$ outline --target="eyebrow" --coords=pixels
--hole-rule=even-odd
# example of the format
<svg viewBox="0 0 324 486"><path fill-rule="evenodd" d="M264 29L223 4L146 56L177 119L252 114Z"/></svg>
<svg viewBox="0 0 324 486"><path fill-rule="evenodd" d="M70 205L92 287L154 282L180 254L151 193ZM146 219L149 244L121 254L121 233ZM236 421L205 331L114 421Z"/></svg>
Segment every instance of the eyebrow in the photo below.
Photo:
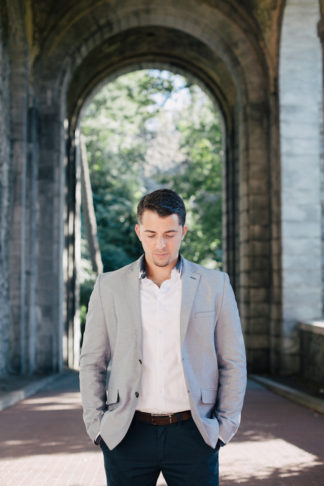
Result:
<svg viewBox="0 0 324 486"><path fill-rule="evenodd" d="M147 229L148 230L144 230L144 232L149 233L156 233L155 231ZM169 230L164 233L175 233L178 231L176 230Z"/></svg>

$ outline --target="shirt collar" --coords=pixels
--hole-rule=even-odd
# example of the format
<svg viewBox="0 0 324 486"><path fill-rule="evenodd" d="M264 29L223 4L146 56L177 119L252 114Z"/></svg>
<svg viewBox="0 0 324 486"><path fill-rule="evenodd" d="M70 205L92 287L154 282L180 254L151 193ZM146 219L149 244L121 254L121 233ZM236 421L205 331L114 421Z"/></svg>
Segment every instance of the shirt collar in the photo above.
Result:
<svg viewBox="0 0 324 486"><path fill-rule="evenodd" d="M140 261L140 270L138 278L141 279L143 279L147 277L145 255L143 255ZM181 277L183 265L183 260L181 255L179 252L179 255L177 263L174 268L175 269L177 270Z"/></svg>

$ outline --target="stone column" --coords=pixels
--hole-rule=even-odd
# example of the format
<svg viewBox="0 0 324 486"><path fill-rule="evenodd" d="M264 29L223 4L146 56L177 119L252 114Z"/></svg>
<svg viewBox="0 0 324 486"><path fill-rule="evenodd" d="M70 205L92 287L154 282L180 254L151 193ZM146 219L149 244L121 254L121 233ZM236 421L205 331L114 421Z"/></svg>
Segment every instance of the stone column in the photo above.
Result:
<svg viewBox="0 0 324 486"><path fill-rule="evenodd" d="M37 184L38 162L38 109L33 105L33 101L31 98L27 118L27 156L26 179L26 210L25 214L26 238L25 247L26 245L26 286L25 291L26 313L25 350L25 355L24 372L30 374L36 372L36 358L35 354L36 336L37 329L36 324L37 319L35 310L37 263L37 259L36 250L37 246L36 235L36 217L37 197L38 189Z"/></svg>
<svg viewBox="0 0 324 486"><path fill-rule="evenodd" d="M0 359L0 376L6 374L8 365L9 339L9 315L8 260L9 218L10 196L10 135L9 131L10 123L10 110L9 77L10 73L8 49L8 35L5 31L5 24L7 21L7 13L5 4L1 2L0 11L0 60L1 64L0 85L0 176L0 251Z"/></svg>
<svg viewBox="0 0 324 486"><path fill-rule="evenodd" d="M269 116L264 115L270 112L266 102L254 103L246 102L240 118L240 130L239 135L240 143L239 190L239 226L240 256L239 262L240 274L240 311L244 328L248 362L250 371L269 372L269 326L271 279L270 273L271 265L270 240L270 199L271 189L269 171Z"/></svg>
<svg viewBox="0 0 324 486"><path fill-rule="evenodd" d="M239 246L238 229L239 225L238 204L238 145L237 132L232 128L226 132L226 139L224 142L224 151L226 155L223 165L223 170L222 175L223 179L222 224L223 252L223 269L230 275L232 287L236 290L239 283L239 264L238 260L239 250ZM238 120L233 120L234 124Z"/></svg>
<svg viewBox="0 0 324 486"><path fill-rule="evenodd" d="M26 240L27 236L26 231L26 169L27 161L26 157L27 149L27 122L29 79L28 49L20 1L8 2L9 32L10 75L10 97L11 103L10 110L11 122L10 126L11 146L11 180L9 254L9 288L10 310L10 328L9 371L20 373L26 372L26 284Z"/></svg>
<svg viewBox="0 0 324 486"><path fill-rule="evenodd" d="M282 244L282 306L281 369L282 373L294 373L299 371L299 350L297 320L305 321L321 316L322 312L321 235L321 205L320 182L321 178L320 163L322 111L322 72L320 43L316 31L316 27L319 17L319 7L318 2L288 0L285 7L281 40L279 81L280 95L281 161L281 199L282 205L281 222Z"/></svg>
<svg viewBox="0 0 324 486"><path fill-rule="evenodd" d="M322 263L321 267L322 271L322 301L324 304L324 168L323 145L323 127L322 125L321 142L321 202L322 224L322 231L321 235L322 241L321 250L322 248ZM322 72L324 72L324 16L323 14L318 24L318 35L320 39L321 43L322 53ZM324 110L324 104L323 102L322 110Z"/></svg>
<svg viewBox="0 0 324 486"><path fill-rule="evenodd" d="M44 86L43 90L47 95L45 100L40 97L39 112L39 153L37 207L37 267L35 301L36 322L35 345L35 367L40 372L50 372L62 370L63 308L63 276L62 272L63 242L64 174L63 162L64 158L63 151L64 131L60 109L59 98L51 86Z"/></svg>
<svg viewBox="0 0 324 486"><path fill-rule="evenodd" d="M78 130L71 129L67 136L66 151L67 157L65 169L65 201L64 220L65 218L64 233L65 238L64 247L64 260L63 264L64 282L64 298L63 319L64 323L63 338L63 356L64 364L72 368L77 369L79 365L80 347L81 332L80 325L79 300L79 275L81 264L81 192L80 173L81 173L79 140Z"/></svg>

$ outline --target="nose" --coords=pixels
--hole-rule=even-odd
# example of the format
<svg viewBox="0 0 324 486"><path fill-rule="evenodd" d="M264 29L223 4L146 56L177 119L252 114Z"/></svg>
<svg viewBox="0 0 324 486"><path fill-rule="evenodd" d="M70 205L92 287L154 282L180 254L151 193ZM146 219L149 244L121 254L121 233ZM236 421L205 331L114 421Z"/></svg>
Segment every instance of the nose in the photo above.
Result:
<svg viewBox="0 0 324 486"><path fill-rule="evenodd" d="M165 248L166 244L165 242L165 238L163 236L158 238L157 239L157 249L161 249Z"/></svg>

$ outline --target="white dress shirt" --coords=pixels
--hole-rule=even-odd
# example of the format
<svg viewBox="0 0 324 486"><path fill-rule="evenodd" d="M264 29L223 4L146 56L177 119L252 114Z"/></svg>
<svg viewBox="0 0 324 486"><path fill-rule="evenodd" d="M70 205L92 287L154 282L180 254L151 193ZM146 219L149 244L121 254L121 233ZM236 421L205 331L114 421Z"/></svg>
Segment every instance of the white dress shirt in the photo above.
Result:
<svg viewBox="0 0 324 486"><path fill-rule="evenodd" d="M162 414L175 413L181 411L190 410L190 406L181 357L180 324L180 315L182 290L181 271L177 266L171 271L171 279L164 281L159 287L142 273L141 276L140 293L142 324L143 348L143 372L140 392L137 406L137 410L149 413Z"/></svg>

